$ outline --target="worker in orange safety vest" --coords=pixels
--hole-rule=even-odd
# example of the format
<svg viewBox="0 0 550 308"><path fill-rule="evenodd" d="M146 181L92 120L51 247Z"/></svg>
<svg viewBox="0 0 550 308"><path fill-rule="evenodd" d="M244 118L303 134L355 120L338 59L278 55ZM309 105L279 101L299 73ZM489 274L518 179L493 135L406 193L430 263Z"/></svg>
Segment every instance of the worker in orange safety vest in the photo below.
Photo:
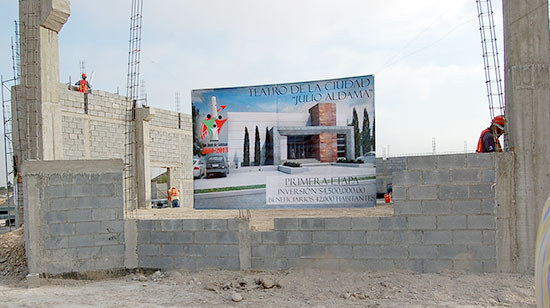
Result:
<svg viewBox="0 0 550 308"><path fill-rule="evenodd" d="M86 80L87 76L84 72L82 75L82 79L75 83L78 87L78 91L82 93L88 93L89 88L91 88L91 87L88 81Z"/></svg>
<svg viewBox="0 0 550 308"><path fill-rule="evenodd" d="M169 189L169 195L168 193L169 199L170 201L171 199L172 207L174 208L178 208L180 207L179 200L179 190L175 187L171 187L173 188Z"/></svg>
<svg viewBox="0 0 550 308"><path fill-rule="evenodd" d="M504 134L505 119L503 115L498 115L492 120L491 125L487 129L483 130L478 141L476 152L478 153L487 152L501 152L502 150L499 140L499 137Z"/></svg>

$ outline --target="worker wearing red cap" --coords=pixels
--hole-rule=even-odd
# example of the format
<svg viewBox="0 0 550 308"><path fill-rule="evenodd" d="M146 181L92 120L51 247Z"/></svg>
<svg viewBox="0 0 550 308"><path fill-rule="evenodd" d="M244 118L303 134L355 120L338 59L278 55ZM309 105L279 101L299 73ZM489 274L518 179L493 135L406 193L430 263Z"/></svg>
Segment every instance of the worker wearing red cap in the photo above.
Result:
<svg viewBox="0 0 550 308"><path fill-rule="evenodd" d="M501 152L502 150L499 141L499 137L504 133L505 119L503 115L497 115L492 121L490 127L482 131L481 135L479 139L476 151L477 153L486 152Z"/></svg>
<svg viewBox="0 0 550 308"><path fill-rule="evenodd" d="M76 83L74 84L78 86L78 91L82 93L88 93L88 89L91 87L86 79L87 77L87 76L84 72L82 75L82 79Z"/></svg>

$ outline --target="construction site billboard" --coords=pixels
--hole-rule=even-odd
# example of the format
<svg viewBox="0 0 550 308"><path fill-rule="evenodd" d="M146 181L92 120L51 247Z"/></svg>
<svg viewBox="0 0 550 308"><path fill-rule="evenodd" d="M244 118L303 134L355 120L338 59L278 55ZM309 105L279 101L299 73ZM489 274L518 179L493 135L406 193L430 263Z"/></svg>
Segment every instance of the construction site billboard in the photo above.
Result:
<svg viewBox="0 0 550 308"><path fill-rule="evenodd" d="M192 90L194 179L194 209L272 209L295 208L355 208L372 207L376 205L376 171L374 123L374 75L325 80L242 87Z"/></svg>

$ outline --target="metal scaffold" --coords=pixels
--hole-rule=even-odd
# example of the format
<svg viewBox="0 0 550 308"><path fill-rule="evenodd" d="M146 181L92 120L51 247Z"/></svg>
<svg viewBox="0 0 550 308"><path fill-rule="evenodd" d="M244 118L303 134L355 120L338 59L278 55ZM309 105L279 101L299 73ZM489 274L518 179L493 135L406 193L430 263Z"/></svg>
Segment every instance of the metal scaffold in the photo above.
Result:
<svg viewBox="0 0 550 308"><path fill-rule="evenodd" d="M484 63L485 79L487 95L489 106L491 120L497 115L505 115L505 105L501 74L501 70L499 62L499 56L497 43L497 39L493 14L493 8L491 0L476 0L480 30L482 50L482 54ZM503 150L506 150L509 137L505 133Z"/></svg>
<svg viewBox="0 0 550 308"><path fill-rule="evenodd" d="M15 38L11 39L13 77L10 79L4 79L4 76L0 76L1 86L1 95L3 115L4 143L4 165L5 169L6 195L5 209L7 209L7 213L0 213L0 219L6 220L11 232L14 223L15 217L15 203L16 199L14 188L17 180L14 167L13 135L12 130L12 116L11 112L12 104L17 106L17 95L13 89L20 83L20 78L21 70L20 63L18 22L15 20ZM11 198L10 191L12 192Z"/></svg>
<svg viewBox="0 0 550 308"><path fill-rule="evenodd" d="M125 143L124 166L124 174L125 216L128 217L135 214L137 206L137 196L135 178L135 159L134 155L135 147L135 110L139 101L140 79L139 73L141 45L142 13L143 5L143 0L132 0L132 4L130 22L130 31L128 61L127 88L128 105L127 105L125 127Z"/></svg>

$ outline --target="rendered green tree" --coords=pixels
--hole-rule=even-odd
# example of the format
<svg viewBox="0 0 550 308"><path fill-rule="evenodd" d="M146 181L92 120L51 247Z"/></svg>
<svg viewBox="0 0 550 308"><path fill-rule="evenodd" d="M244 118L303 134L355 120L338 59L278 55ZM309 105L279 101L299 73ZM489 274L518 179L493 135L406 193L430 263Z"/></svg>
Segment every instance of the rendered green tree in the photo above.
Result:
<svg viewBox="0 0 550 308"><path fill-rule="evenodd" d="M260 166L261 161L261 157L260 138L259 133L258 126L256 126L255 131L255 140L254 159L254 165L256 166Z"/></svg>
<svg viewBox="0 0 550 308"><path fill-rule="evenodd" d="M373 120L373 127L372 132L371 145L372 151L375 151L375 117Z"/></svg>
<svg viewBox="0 0 550 308"><path fill-rule="evenodd" d="M200 156L202 156L202 150L203 146L201 141L200 138L200 126L201 122L200 121L199 110L193 104L192 107L192 111L193 133L193 155Z"/></svg>
<svg viewBox="0 0 550 308"><path fill-rule="evenodd" d="M359 122L357 112L354 106L352 116L352 124L354 132L355 154L355 158L359 157L361 154L361 143L360 145L361 137L359 127Z"/></svg>
<svg viewBox="0 0 550 308"><path fill-rule="evenodd" d="M371 151L370 129L370 122L368 113L366 108L364 108L363 117L363 122L361 136L362 138L361 143L363 151L363 155Z"/></svg>
<svg viewBox="0 0 550 308"><path fill-rule="evenodd" d="M244 139L243 152L243 159L242 166L249 166L250 164L249 142L249 135L247 127L245 127Z"/></svg>
<svg viewBox="0 0 550 308"><path fill-rule="evenodd" d="M265 141L265 159L264 164L267 165L273 165L273 144L272 140L271 135L267 127L266 126Z"/></svg>

